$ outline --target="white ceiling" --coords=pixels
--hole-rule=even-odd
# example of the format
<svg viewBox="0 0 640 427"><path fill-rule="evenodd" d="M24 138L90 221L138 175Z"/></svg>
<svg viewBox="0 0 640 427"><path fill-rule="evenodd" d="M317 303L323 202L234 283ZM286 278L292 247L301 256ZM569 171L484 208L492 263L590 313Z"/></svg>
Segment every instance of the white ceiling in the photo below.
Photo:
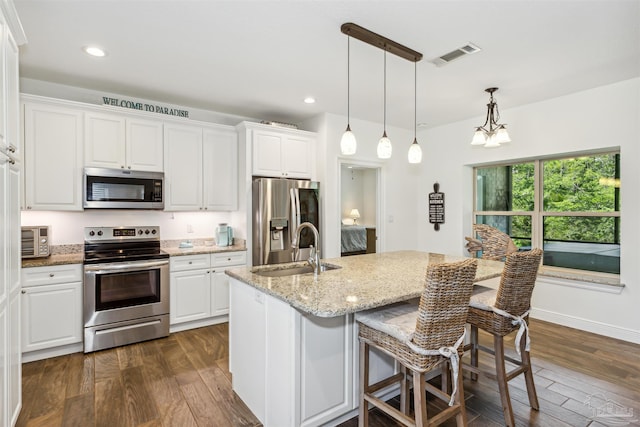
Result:
<svg viewBox="0 0 640 427"><path fill-rule="evenodd" d="M21 47L20 76L190 107L296 124L323 111L346 116L347 68L347 37L339 31L342 23L353 22L422 53L425 58L418 63L418 122L432 126L484 115L488 98L484 88L499 86L496 98L502 110L626 79L640 76L640 0L418 1L317 1L71 0L14 0L29 43ZM383 99L383 51L352 38L351 43L351 116L382 123ZM414 64L395 56L387 55L387 124L413 129L414 109ZM428 61L470 42L483 50L439 68ZM80 49L87 44L99 44L109 52L105 58L90 58ZM315 96L317 103L309 106L302 101L307 96Z"/></svg>

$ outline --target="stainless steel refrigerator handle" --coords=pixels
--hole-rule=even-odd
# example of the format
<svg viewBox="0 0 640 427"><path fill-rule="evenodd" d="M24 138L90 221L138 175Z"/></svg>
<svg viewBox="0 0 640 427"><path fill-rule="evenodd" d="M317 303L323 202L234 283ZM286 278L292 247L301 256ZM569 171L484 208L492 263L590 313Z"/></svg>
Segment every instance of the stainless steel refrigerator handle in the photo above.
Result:
<svg viewBox="0 0 640 427"><path fill-rule="evenodd" d="M299 190L300 189L296 188L292 191L294 191L296 203L296 229L300 226L301 222L300 203Z"/></svg>
<svg viewBox="0 0 640 427"><path fill-rule="evenodd" d="M295 256L297 251L293 248L293 244L296 237L295 232L297 227L296 222L296 198L294 189L290 187L290 192L291 210L290 214L289 235L289 241L291 246L292 252L291 251L292 261L296 261ZM295 243L298 244L298 242Z"/></svg>

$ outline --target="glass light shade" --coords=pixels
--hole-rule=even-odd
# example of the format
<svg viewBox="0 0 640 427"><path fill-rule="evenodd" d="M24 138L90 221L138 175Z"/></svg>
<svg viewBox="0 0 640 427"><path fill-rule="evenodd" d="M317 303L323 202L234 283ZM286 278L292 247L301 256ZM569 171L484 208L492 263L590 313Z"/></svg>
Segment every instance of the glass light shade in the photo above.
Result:
<svg viewBox="0 0 640 427"><path fill-rule="evenodd" d="M414 139L414 141L410 146L408 153L408 159L409 163L416 164L421 163L422 159L422 151L417 141L417 139Z"/></svg>
<svg viewBox="0 0 640 427"><path fill-rule="evenodd" d="M345 131L342 136L340 146L342 155L352 155L356 153L357 143L355 136L352 132L349 125L348 125Z"/></svg>
<svg viewBox="0 0 640 427"><path fill-rule="evenodd" d="M497 141L497 137L495 132L491 132L488 137L486 144L483 146L486 148L495 148L500 146L499 142Z"/></svg>
<svg viewBox="0 0 640 427"><path fill-rule="evenodd" d="M472 145L484 145L487 141L484 131L480 128L476 128L471 144Z"/></svg>
<svg viewBox="0 0 640 427"><path fill-rule="evenodd" d="M497 143L501 144L511 142L511 140L507 131L507 130L504 125L500 125L497 130L496 135L496 139Z"/></svg>
<svg viewBox="0 0 640 427"><path fill-rule="evenodd" d="M385 130L382 137L379 141L377 147L377 157L383 159L387 159L391 157L392 153L392 145L390 140L387 136Z"/></svg>

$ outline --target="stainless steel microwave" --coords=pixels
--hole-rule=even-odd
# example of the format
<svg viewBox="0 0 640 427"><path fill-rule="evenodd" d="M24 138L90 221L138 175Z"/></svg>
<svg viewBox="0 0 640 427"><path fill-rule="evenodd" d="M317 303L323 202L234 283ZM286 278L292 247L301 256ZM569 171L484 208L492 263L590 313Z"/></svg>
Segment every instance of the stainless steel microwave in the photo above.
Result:
<svg viewBox="0 0 640 427"><path fill-rule="evenodd" d="M164 204L164 174L160 172L153 172L98 168L84 168L83 208L133 209L164 209Z"/></svg>
<svg viewBox="0 0 640 427"><path fill-rule="evenodd" d="M23 226L21 229L21 259L29 258L48 257L50 254L49 231L49 227L45 226Z"/></svg>

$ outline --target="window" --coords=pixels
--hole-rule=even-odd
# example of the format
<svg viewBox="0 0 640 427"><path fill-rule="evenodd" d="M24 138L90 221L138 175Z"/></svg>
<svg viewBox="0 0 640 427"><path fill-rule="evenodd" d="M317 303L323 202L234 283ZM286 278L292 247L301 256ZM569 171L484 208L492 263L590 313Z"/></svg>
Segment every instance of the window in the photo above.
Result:
<svg viewBox="0 0 640 427"><path fill-rule="evenodd" d="M475 168L475 199L474 212L475 222L493 226L508 234L517 246L523 250L540 246L544 251L544 265L603 273L620 274L620 153L605 153L573 157L538 160L527 162Z"/></svg>

